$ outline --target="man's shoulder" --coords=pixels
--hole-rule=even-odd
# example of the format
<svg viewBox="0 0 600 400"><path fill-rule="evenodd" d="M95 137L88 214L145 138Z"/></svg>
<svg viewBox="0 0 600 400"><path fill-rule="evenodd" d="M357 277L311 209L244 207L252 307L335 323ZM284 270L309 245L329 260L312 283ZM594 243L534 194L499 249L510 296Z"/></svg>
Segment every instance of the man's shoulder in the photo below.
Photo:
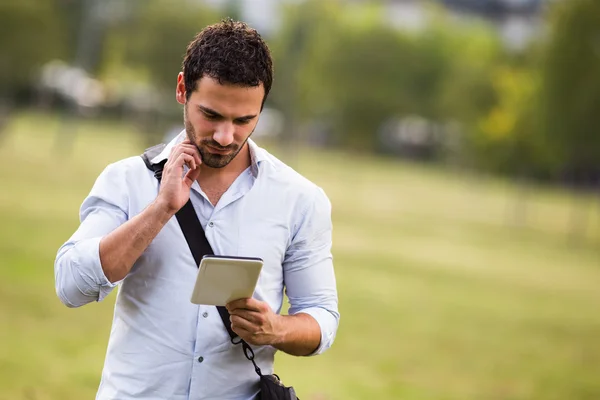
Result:
<svg viewBox="0 0 600 400"><path fill-rule="evenodd" d="M102 184L111 186L120 186L123 188L143 182L145 177L153 176L151 172L147 168L142 158L138 155L136 156L131 156L108 163L100 173L95 184Z"/></svg>
<svg viewBox="0 0 600 400"><path fill-rule="evenodd" d="M302 216L312 209L318 209L328 213L331 209L331 202L325 190L319 185L270 153L266 153L266 164L263 170L266 171L267 178L265 181L269 192L272 193L273 183L277 187L276 191L282 196L274 196L290 206Z"/></svg>
<svg viewBox="0 0 600 400"><path fill-rule="evenodd" d="M267 161L267 170L270 176L285 186L285 188L295 194L302 195L311 194L317 191L323 191L316 183L274 155L263 149L265 161Z"/></svg>

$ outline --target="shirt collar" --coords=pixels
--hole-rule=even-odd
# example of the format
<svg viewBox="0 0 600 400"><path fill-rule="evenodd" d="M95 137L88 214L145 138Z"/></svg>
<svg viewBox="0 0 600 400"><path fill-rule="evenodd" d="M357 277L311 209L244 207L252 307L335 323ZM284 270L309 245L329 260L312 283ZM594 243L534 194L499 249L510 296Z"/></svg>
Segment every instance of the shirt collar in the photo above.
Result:
<svg viewBox="0 0 600 400"><path fill-rule="evenodd" d="M251 160L251 169L252 175L256 178L259 172L259 167L263 161L270 162L265 150L258 146L253 140L249 138L248 142ZM172 148L186 139L186 133L184 129L174 138L168 143L160 153L151 160L153 164L162 162L163 160L167 160Z"/></svg>

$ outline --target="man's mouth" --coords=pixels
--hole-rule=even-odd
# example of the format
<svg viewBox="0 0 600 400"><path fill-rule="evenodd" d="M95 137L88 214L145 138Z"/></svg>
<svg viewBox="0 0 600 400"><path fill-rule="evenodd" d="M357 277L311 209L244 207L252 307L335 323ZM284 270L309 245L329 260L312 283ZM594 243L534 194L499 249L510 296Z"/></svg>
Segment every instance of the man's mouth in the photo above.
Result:
<svg viewBox="0 0 600 400"><path fill-rule="evenodd" d="M207 147L211 153L217 153L215 154L225 155L231 152L231 149L223 149L215 148L211 146L207 146Z"/></svg>

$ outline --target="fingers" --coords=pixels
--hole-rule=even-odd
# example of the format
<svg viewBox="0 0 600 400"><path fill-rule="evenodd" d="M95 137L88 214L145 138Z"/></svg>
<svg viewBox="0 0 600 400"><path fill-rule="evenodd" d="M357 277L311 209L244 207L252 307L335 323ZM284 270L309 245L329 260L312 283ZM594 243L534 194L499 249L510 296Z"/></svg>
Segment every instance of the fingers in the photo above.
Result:
<svg viewBox="0 0 600 400"><path fill-rule="evenodd" d="M198 166L202 163L201 157L199 153L197 148L193 145L181 145L180 149L181 149L182 153L184 153L190 155L194 158L197 167Z"/></svg>
<svg viewBox="0 0 600 400"><path fill-rule="evenodd" d="M253 298L247 298L235 300L227 304L226 307L230 313L234 310L238 309L247 310L251 311L264 312L268 306L265 302L262 302Z"/></svg>
<svg viewBox="0 0 600 400"><path fill-rule="evenodd" d="M193 157L195 162L195 165L194 169L199 166L202 162L201 157L198 150L196 146L192 144L188 141L185 141L175 146L171 150L171 152L168 163L176 161L181 154L186 154Z"/></svg>
<svg viewBox="0 0 600 400"><path fill-rule="evenodd" d="M196 160L192 155L185 153L181 153L175 160L173 164L171 164L175 167L183 167L184 164L188 165L188 167L192 170L196 170L197 166Z"/></svg>
<svg viewBox="0 0 600 400"><path fill-rule="evenodd" d="M252 338L254 334L252 332L245 329L241 328L238 326L233 326L232 324L232 329L237 335L248 343L251 344L257 344L250 338Z"/></svg>
<svg viewBox="0 0 600 400"><path fill-rule="evenodd" d="M255 324L236 315L232 315L230 318L232 328L235 332L239 334L238 330L239 331L242 330L246 331L251 334L252 334L256 331L257 327Z"/></svg>
<svg viewBox="0 0 600 400"><path fill-rule="evenodd" d="M241 309L235 309L229 314L233 317L234 316L250 322L256 325L262 325L266 321L266 317L262 314L258 312L254 311L250 311Z"/></svg>

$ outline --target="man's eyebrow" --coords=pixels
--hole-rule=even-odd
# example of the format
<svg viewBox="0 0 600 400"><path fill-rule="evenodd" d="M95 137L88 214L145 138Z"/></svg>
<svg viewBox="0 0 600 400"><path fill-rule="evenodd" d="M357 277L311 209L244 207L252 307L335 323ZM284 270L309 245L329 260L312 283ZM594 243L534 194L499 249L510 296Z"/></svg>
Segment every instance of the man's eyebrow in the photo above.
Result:
<svg viewBox="0 0 600 400"><path fill-rule="evenodd" d="M198 104L198 108L205 113L208 114L212 115L216 117L223 117L219 113L207 107L206 107L199 105Z"/></svg>
<svg viewBox="0 0 600 400"><path fill-rule="evenodd" d="M198 105L198 108L205 113L215 117L222 118L224 117L216 111L204 106ZM256 117L256 115L248 115L244 116L235 118L235 120L239 121L240 120L250 120Z"/></svg>

